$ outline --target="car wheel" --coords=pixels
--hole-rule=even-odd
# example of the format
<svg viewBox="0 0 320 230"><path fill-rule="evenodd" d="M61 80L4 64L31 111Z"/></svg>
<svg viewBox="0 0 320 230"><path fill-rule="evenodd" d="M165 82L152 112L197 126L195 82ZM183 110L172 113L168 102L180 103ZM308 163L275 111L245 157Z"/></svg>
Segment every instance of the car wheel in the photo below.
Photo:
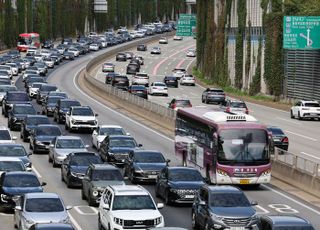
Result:
<svg viewBox="0 0 320 230"><path fill-rule="evenodd" d="M171 205L172 202L170 201L169 196L169 192L170 191L166 190L165 195L165 204L167 205Z"/></svg>
<svg viewBox="0 0 320 230"><path fill-rule="evenodd" d="M62 169L61 171L61 181L64 182L65 181L63 176Z"/></svg>
<svg viewBox="0 0 320 230"><path fill-rule="evenodd" d="M19 223L18 230L23 230L21 220Z"/></svg>
<svg viewBox="0 0 320 230"><path fill-rule="evenodd" d="M291 109L290 114L290 118L293 119L294 119L293 111Z"/></svg>
<svg viewBox="0 0 320 230"><path fill-rule="evenodd" d="M196 220L196 215L193 211L192 213L192 229L197 230L199 229L199 226Z"/></svg>
<svg viewBox="0 0 320 230"><path fill-rule="evenodd" d="M29 149L32 150L33 149L31 143L29 143Z"/></svg>
<svg viewBox="0 0 320 230"><path fill-rule="evenodd" d="M211 230L211 228L209 226L208 219L205 224L204 230Z"/></svg>
<svg viewBox="0 0 320 230"><path fill-rule="evenodd" d="M51 163L52 163L52 158L50 154L48 154L48 162Z"/></svg>
<svg viewBox="0 0 320 230"><path fill-rule="evenodd" d="M65 126L65 130L69 130L69 128L66 122Z"/></svg>
<svg viewBox="0 0 320 230"><path fill-rule="evenodd" d="M208 104L209 103L207 97L205 100L205 104Z"/></svg>
<svg viewBox="0 0 320 230"><path fill-rule="evenodd" d="M67 187L67 188L71 188L72 186L70 182L70 178L68 176L66 182L65 180Z"/></svg>
<svg viewBox="0 0 320 230"><path fill-rule="evenodd" d="M54 156L52 160L53 165L53 169L54 168L58 167L58 164L56 162Z"/></svg>
<svg viewBox="0 0 320 230"><path fill-rule="evenodd" d="M204 103L204 98L202 96L202 103Z"/></svg>
<svg viewBox="0 0 320 230"><path fill-rule="evenodd" d="M300 112L298 112L298 120L302 120L302 118L300 114Z"/></svg>
<svg viewBox="0 0 320 230"><path fill-rule="evenodd" d="M101 230L105 230L105 229L102 224L101 222L101 218L99 214L98 221L98 229Z"/></svg>
<svg viewBox="0 0 320 230"><path fill-rule="evenodd" d="M22 134L22 138L23 142L28 142L30 140L25 136L27 135Z"/></svg>
<svg viewBox="0 0 320 230"><path fill-rule="evenodd" d="M89 194L88 198L88 202L89 206L95 206L96 204L96 203Z"/></svg>
<svg viewBox="0 0 320 230"><path fill-rule="evenodd" d="M56 123L57 119L55 113L53 116L53 119Z"/></svg>

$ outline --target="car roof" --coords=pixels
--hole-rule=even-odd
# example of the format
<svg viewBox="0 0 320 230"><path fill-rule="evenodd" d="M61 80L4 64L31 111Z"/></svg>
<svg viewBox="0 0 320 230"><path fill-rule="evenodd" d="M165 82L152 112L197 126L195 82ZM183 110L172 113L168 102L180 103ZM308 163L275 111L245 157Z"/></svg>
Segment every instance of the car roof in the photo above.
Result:
<svg viewBox="0 0 320 230"><path fill-rule="evenodd" d="M102 164L92 164L88 167L90 167L97 170L103 170L110 169L114 170L114 169L118 170L120 168L118 168L113 165L109 164L104 164L104 163Z"/></svg>
<svg viewBox="0 0 320 230"><path fill-rule="evenodd" d="M125 135L109 135L109 138L112 139L135 139L131 136Z"/></svg>
<svg viewBox="0 0 320 230"><path fill-rule="evenodd" d="M24 196L27 198L60 198L60 196L59 195L55 193L41 192L36 192L34 193L26 193Z"/></svg>
<svg viewBox="0 0 320 230"><path fill-rule="evenodd" d="M7 130L9 129L5 126L1 125L0 128L0 130Z"/></svg>
<svg viewBox="0 0 320 230"><path fill-rule="evenodd" d="M271 221L276 225L278 224L281 225L285 225L285 226L294 224L294 226L296 226L309 224L311 223L307 220L301 217L293 215L292 216L286 215L269 215L263 217L266 218L270 220Z"/></svg>
<svg viewBox="0 0 320 230"><path fill-rule="evenodd" d="M299 100L303 103L320 103L318 101L314 100Z"/></svg>
<svg viewBox="0 0 320 230"><path fill-rule="evenodd" d="M113 190L116 195L150 195L148 191L141 186L137 185L110 185L109 187Z"/></svg>
<svg viewBox="0 0 320 230"><path fill-rule="evenodd" d="M209 191L214 192L222 193L235 192L241 192L242 194L242 191L238 188L234 186L228 185L209 185L207 186Z"/></svg>
<svg viewBox="0 0 320 230"><path fill-rule="evenodd" d="M195 168L191 167L179 166L170 166L172 167L167 167L167 169L171 171L178 170L185 170L188 171L186 170L191 171L196 171L200 172Z"/></svg>
<svg viewBox="0 0 320 230"><path fill-rule="evenodd" d="M75 139L78 140L78 139L82 140L81 137L77 136L73 136L69 135L70 136L57 136L57 139L69 139L67 140L71 139Z"/></svg>
<svg viewBox="0 0 320 230"><path fill-rule="evenodd" d="M12 143L4 143L0 145L0 149L2 147L21 147L25 148L22 144Z"/></svg>
<svg viewBox="0 0 320 230"><path fill-rule="evenodd" d="M122 127L118 125L101 125L98 127L103 128L121 128L122 130Z"/></svg>
<svg viewBox="0 0 320 230"><path fill-rule="evenodd" d="M2 161L20 161L21 163L21 160L19 158L15 157L2 157L1 155L0 159L0 163Z"/></svg>

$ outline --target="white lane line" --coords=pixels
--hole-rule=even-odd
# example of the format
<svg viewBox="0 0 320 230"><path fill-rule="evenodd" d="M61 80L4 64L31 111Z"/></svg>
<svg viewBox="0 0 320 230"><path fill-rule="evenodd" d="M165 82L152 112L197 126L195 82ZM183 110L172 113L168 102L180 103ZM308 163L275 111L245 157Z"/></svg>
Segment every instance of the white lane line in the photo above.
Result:
<svg viewBox="0 0 320 230"><path fill-rule="evenodd" d="M42 178L42 177L38 170L33 166L32 167L32 171L35 173L38 178Z"/></svg>
<svg viewBox="0 0 320 230"><path fill-rule="evenodd" d="M272 188L264 184L261 185L261 186L268 189L273 192L293 202L317 214L318 215L320 215L320 211L317 210L297 200L296 200L293 198Z"/></svg>
<svg viewBox="0 0 320 230"><path fill-rule="evenodd" d="M135 124L144 128L160 136L163 138L172 142L174 142L175 141L162 134L140 123L124 115L113 109L106 106L100 102L96 100L88 95L83 91L80 89L76 83L76 77L82 69L81 69L79 70L78 70L73 78L73 83L76 88L80 93L84 95L91 100L100 105L104 108L115 113L120 116L129 121L134 123Z"/></svg>
<svg viewBox="0 0 320 230"><path fill-rule="evenodd" d="M300 153L311 157L312 158L319 160L320 160L320 158L315 156L314 155L303 152Z"/></svg>
<svg viewBox="0 0 320 230"><path fill-rule="evenodd" d="M291 123L296 125L300 125L303 123L296 122L289 119L281 118L282 117L277 117L275 118L289 123Z"/></svg>
<svg viewBox="0 0 320 230"><path fill-rule="evenodd" d="M286 132L297 136L307 139L308 139L315 142L318 140L314 138L313 138L303 135L293 132L287 130L283 130Z"/></svg>
<svg viewBox="0 0 320 230"><path fill-rule="evenodd" d="M77 230L83 230L81 227L70 213L69 211L69 216L72 223Z"/></svg>

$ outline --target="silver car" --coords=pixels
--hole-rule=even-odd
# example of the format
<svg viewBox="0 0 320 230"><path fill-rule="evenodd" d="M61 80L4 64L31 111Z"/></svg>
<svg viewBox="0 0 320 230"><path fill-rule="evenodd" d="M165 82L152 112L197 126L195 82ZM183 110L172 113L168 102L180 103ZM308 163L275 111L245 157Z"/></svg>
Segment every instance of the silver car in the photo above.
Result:
<svg viewBox="0 0 320 230"><path fill-rule="evenodd" d="M69 210L73 207L68 206L66 207L58 194L52 193L40 193L29 193L25 194L17 199L14 214L14 224L18 229L23 230L27 230L33 225L37 223L62 223L71 224L70 218L67 210Z"/></svg>
<svg viewBox="0 0 320 230"><path fill-rule="evenodd" d="M54 167L61 165L63 161L67 156L69 153L74 152L83 152L87 151L87 147L90 147L87 145L85 145L81 138L77 136L57 136L49 147L49 162L52 162Z"/></svg>
<svg viewBox="0 0 320 230"><path fill-rule="evenodd" d="M4 97L5 96L7 91L17 91L17 87L13 85L0 85L0 105L2 105L2 101Z"/></svg>

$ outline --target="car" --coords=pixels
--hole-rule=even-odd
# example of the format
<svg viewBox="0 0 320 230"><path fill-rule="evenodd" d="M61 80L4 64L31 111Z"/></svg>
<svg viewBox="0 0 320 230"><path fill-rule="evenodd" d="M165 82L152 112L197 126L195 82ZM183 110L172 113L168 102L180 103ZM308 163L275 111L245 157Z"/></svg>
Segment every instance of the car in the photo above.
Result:
<svg viewBox="0 0 320 230"><path fill-rule="evenodd" d="M35 66L29 66L25 71L22 76L23 81L29 76L27 75L33 74L31 75L36 75L40 76L40 70Z"/></svg>
<svg viewBox="0 0 320 230"><path fill-rule="evenodd" d="M75 230L75 229L72 224L56 223L38 223L33 225L28 229L31 230Z"/></svg>
<svg viewBox="0 0 320 230"><path fill-rule="evenodd" d="M104 140L106 136L113 135L127 135L129 136L130 134L125 132L125 131L121 126L115 125L99 125L93 132L91 138L92 143L92 147L97 149L98 150L100 149L100 145L103 140Z"/></svg>
<svg viewBox="0 0 320 230"><path fill-rule="evenodd" d="M135 55L132 59L131 62L135 62L141 65L144 65L144 58L143 57L139 55Z"/></svg>
<svg viewBox="0 0 320 230"><path fill-rule="evenodd" d="M192 48L191 48L187 50L186 55L188 57L196 57L196 50Z"/></svg>
<svg viewBox="0 0 320 230"><path fill-rule="evenodd" d="M29 148L33 151L34 155L36 153L48 153L49 151L49 147L53 139L57 136L61 136L62 134L61 130L60 130L59 126L55 125L47 124L40 124L42 125L37 125L34 129L30 134L30 139Z"/></svg>
<svg viewBox="0 0 320 230"><path fill-rule="evenodd" d="M137 47L137 51L147 51L147 45L143 44L138 44Z"/></svg>
<svg viewBox="0 0 320 230"><path fill-rule="evenodd" d="M44 76L46 75L48 71L48 67L47 66L43 61L43 59L41 62L37 62L32 65L35 66L39 69L40 73L40 75Z"/></svg>
<svg viewBox="0 0 320 230"><path fill-rule="evenodd" d="M70 47L68 50L68 52L70 52L74 54L74 57L78 57L80 55L80 51L76 48L74 47Z"/></svg>
<svg viewBox="0 0 320 230"><path fill-rule="evenodd" d="M11 136L11 133L10 133L8 128L4 126L0 126L0 144L6 144L15 143L15 140L18 138L14 136Z"/></svg>
<svg viewBox="0 0 320 230"><path fill-rule="evenodd" d="M60 223L71 224L71 221L68 212L72 207L70 206L65 207L64 203L62 199L58 194L54 193L50 193L44 192L40 193L36 192L37 193L27 193L21 196L17 199L14 214L14 224L18 229L25 230L29 230L31 226L37 223Z"/></svg>
<svg viewBox="0 0 320 230"><path fill-rule="evenodd" d="M251 229L258 226L259 219L253 206L258 204L255 202L249 202L245 194L239 188L228 185L216 186L218 185L203 185L195 196L195 198L192 207L192 225L193 229L199 228L204 229L213 229L215 225L216 227L228 229L236 227L246 229Z"/></svg>
<svg viewBox="0 0 320 230"><path fill-rule="evenodd" d="M94 164L102 164L103 162L100 157L97 153L85 151L86 152L73 152L67 155L65 159L63 161L61 167L61 180L66 183L66 184L68 188L73 187L82 187L82 180L85 175L89 165Z"/></svg>
<svg viewBox="0 0 320 230"><path fill-rule="evenodd" d="M135 56L133 52L125 51L124 53L126 54L126 58L129 59L131 59Z"/></svg>
<svg viewBox="0 0 320 230"><path fill-rule="evenodd" d="M260 215L259 229L264 230L275 230L279 229L292 230L300 229L298 230L315 230L315 229L312 225L307 219L294 215L262 215L261 217Z"/></svg>
<svg viewBox="0 0 320 230"><path fill-rule="evenodd" d="M135 150L130 152L124 163L124 175L129 177L129 180L133 183L140 182L156 182L158 176L163 168L165 168L170 160L166 160L161 152L153 150Z"/></svg>
<svg viewBox="0 0 320 230"><path fill-rule="evenodd" d="M133 75L132 80L132 85L143 85L147 87L149 86L149 75L146 73L140 73L140 72Z"/></svg>
<svg viewBox="0 0 320 230"><path fill-rule="evenodd" d="M240 114L249 114L249 110L245 102L241 100L229 99L228 97L226 100L222 102L220 108L224 111L229 113Z"/></svg>
<svg viewBox="0 0 320 230"><path fill-rule="evenodd" d="M0 175L1 175L6 172L23 172L27 171L27 170L23 162L19 158L13 157L0 157Z"/></svg>
<svg viewBox="0 0 320 230"><path fill-rule="evenodd" d="M80 102L76 100L72 99L59 99L56 104L56 105L54 109L53 115L54 121L58 121L56 122L61 123L65 122L66 113L69 111L71 106L81 106Z"/></svg>
<svg viewBox="0 0 320 230"><path fill-rule="evenodd" d="M9 172L1 173L0 180L0 197L1 195L0 203L0 207L7 210L13 210L15 206L15 201L17 198L17 196L20 196L26 193L39 192L43 192L43 187L47 183L41 183L35 174L31 172L26 172L13 171Z"/></svg>
<svg viewBox="0 0 320 230"><path fill-rule="evenodd" d="M55 62L53 58L49 57L45 57L43 60L43 61L47 66L49 68L54 68Z"/></svg>
<svg viewBox="0 0 320 230"><path fill-rule="evenodd" d="M271 138L273 147L277 147L278 148L281 150L288 151L289 144L289 140L287 136L282 130L282 129L276 126L268 126L267 129L271 135Z"/></svg>
<svg viewBox="0 0 320 230"><path fill-rule="evenodd" d="M290 116L293 120L293 118L298 118L299 120L306 119L316 119L320 120L320 106L319 102L314 100L312 101L302 100L298 100L291 108L290 112Z"/></svg>
<svg viewBox="0 0 320 230"><path fill-rule="evenodd" d="M170 86L174 86L172 87L178 88L179 83L178 82L178 78L174 76L165 76L163 80L163 81L168 87Z"/></svg>
<svg viewBox="0 0 320 230"><path fill-rule="evenodd" d="M112 72L108 72L105 77L105 83L107 84L111 84L112 81L115 76L119 76L120 74Z"/></svg>
<svg viewBox="0 0 320 230"><path fill-rule="evenodd" d="M41 106L42 114L45 115L49 116L53 116L53 113L56 106L57 101L61 99L64 99L64 97L58 96L54 96L48 95L44 100Z"/></svg>
<svg viewBox="0 0 320 230"><path fill-rule="evenodd" d="M31 171L32 167L32 163L29 157L32 153L28 153L25 149L25 147L21 144L1 144L0 147L0 156L2 159L6 157L12 157L20 159L23 163L27 171Z"/></svg>
<svg viewBox="0 0 320 230"><path fill-rule="evenodd" d="M46 84L48 83L42 82L32 82L34 83L30 83L27 89L29 97L32 98L36 98L37 94L37 93L39 89L42 85Z"/></svg>
<svg viewBox="0 0 320 230"><path fill-rule="evenodd" d="M164 227L164 219L158 209L164 208L162 203L155 204L155 203L150 193L144 188L140 186L130 185L113 185L107 187L103 193L100 200L98 212L98 225L99 229L117 229L121 230L128 229L132 229L132 226L136 226L136 228L143 229L150 227Z"/></svg>
<svg viewBox="0 0 320 230"><path fill-rule="evenodd" d="M192 74L184 74L180 79L180 85L190 85L195 86L196 83L195 78Z"/></svg>
<svg viewBox="0 0 320 230"><path fill-rule="evenodd" d="M4 97L6 94L6 92L11 91L17 91L17 87L13 85L0 85L0 104L2 107L2 101Z"/></svg>
<svg viewBox="0 0 320 230"><path fill-rule="evenodd" d="M114 72L115 68L115 65L112 63L104 63L102 66L102 72Z"/></svg>
<svg viewBox="0 0 320 230"><path fill-rule="evenodd" d="M9 55L13 58L11 59L16 59L21 57L20 52L17 50L9 50L7 53L7 55Z"/></svg>
<svg viewBox="0 0 320 230"><path fill-rule="evenodd" d="M129 74L135 75L136 73L140 71L140 65L134 62L130 62L127 66L126 69L126 73Z"/></svg>
<svg viewBox="0 0 320 230"><path fill-rule="evenodd" d="M209 103L216 103L220 104L224 102L226 98L225 93L222 89L212 88L206 88L202 94L202 103L208 104Z"/></svg>
<svg viewBox="0 0 320 230"><path fill-rule="evenodd" d="M4 70L7 71L7 72L10 77L11 80L13 75L12 67L8 65L0 65L0 70Z"/></svg>
<svg viewBox="0 0 320 230"><path fill-rule="evenodd" d="M123 90L127 91L129 86L129 80L127 76L125 75L117 75L112 78L111 83L112 86L117 88Z"/></svg>
<svg viewBox="0 0 320 230"><path fill-rule="evenodd" d="M45 59L45 57L49 57L51 53L52 52L48 49L41 49L40 51L40 55L44 57Z"/></svg>
<svg viewBox="0 0 320 230"><path fill-rule="evenodd" d="M89 49L92 51L98 51L100 48L98 44L96 43L92 43L89 45Z"/></svg>
<svg viewBox="0 0 320 230"><path fill-rule="evenodd" d="M66 113L65 124L65 129L71 131L83 129L87 129L92 130L92 131L98 127L98 122L97 118L98 114L95 114L89 106L71 106L69 110L70 111Z"/></svg>
<svg viewBox="0 0 320 230"><path fill-rule="evenodd" d="M201 174L197 169L189 167L165 167L158 173L157 182L155 188L155 193L157 197L164 199L165 203L168 205L176 203L192 204L195 196L198 191L199 191L200 187L206 184L207 179L203 178Z"/></svg>
<svg viewBox="0 0 320 230"><path fill-rule="evenodd" d="M37 113L37 112L33 106L32 104L14 104L8 114L8 128L12 131L20 131L22 122L27 115L36 115Z"/></svg>
<svg viewBox="0 0 320 230"><path fill-rule="evenodd" d="M116 57L116 61L127 61L127 55L124 53L117 53Z"/></svg>
<svg viewBox="0 0 320 230"><path fill-rule="evenodd" d="M49 147L48 161L53 163L53 167L56 167L61 166L62 163L69 153L73 152L85 152L89 146L84 144L83 139L82 141L81 137L75 136L58 136L53 139L53 140Z"/></svg>
<svg viewBox="0 0 320 230"><path fill-rule="evenodd" d="M125 185L123 176L119 168L112 165L106 164L90 164L82 181L81 199L88 200L89 206L96 206L98 203L102 193L108 185Z"/></svg>
<svg viewBox="0 0 320 230"><path fill-rule="evenodd" d="M62 52L64 53L62 55L64 60L74 60L74 58L75 58L73 53L66 50Z"/></svg>
<svg viewBox="0 0 320 230"><path fill-rule="evenodd" d="M66 99L68 98L68 94L66 92L56 91L49 91L47 95L46 95L44 99L47 100L47 98L52 96L61 97L62 99Z"/></svg>
<svg viewBox="0 0 320 230"><path fill-rule="evenodd" d="M2 114L6 117L8 117L9 110L13 107L14 104L25 104L30 103L30 100L27 93L23 91L7 91L6 94L3 99L2 106Z"/></svg>
<svg viewBox="0 0 320 230"><path fill-rule="evenodd" d="M46 85L42 85L38 90L36 98L36 102L41 105L44 101L45 98L49 92L53 91L57 91L59 90L56 85L44 84Z"/></svg>
<svg viewBox="0 0 320 230"><path fill-rule="evenodd" d="M161 54L161 48L159 47L154 47L152 48L150 53L153 54Z"/></svg>
<svg viewBox="0 0 320 230"><path fill-rule="evenodd" d="M6 63L6 65L11 66L12 74L14 76L18 76L19 72L19 67L17 63L8 62L10 63ZM9 77L10 79L10 75L8 75ZM21 70L20 71L21 73Z"/></svg>
<svg viewBox="0 0 320 230"><path fill-rule="evenodd" d="M143 85L133 85L129 86L128 92L139 97L141 97L147 100L148 98L148 92L147 88Z"/></svg>
<svg viewBox="0 0 320 230"><path fill-rule="evenodd" d="M41 46L42 46L43 49L50 49L54 48L54 45L53 41L49 40L47 40L43 42Z"/></svg>
<svg viewBox="0 0 320 230"><path fill-rule="evenodd" d="M39 83L46 83L46 82L45 78L44 78L37 74L29 74L24 80L24 86L26 89L28 93L28 88L29 88L31 84L36 82Z"/></svg>
<svg viewBox="0 0 320 230"><path fill-rule="evenodd" d="M149 94L152 95L161 95L168 96L168 88L166 84L162 82L155 82L151 83L151 84L149 88Z"/></svg>
<svg viewBox="0 0 320 230"><path fill-rule="evenodd" d="M104 138L105 139L101 142L99 152L102 159L107 162L120 166L124 164L124 160L128 157L129 153L135 149L142 147L142 145L141 144L137 144L136 140L131 136L125 135L109 135Z"/></svg>
<svg viewBox="0 0 320 230"><path fill-rule="evenodd" d="M172 70L172 75L176 77L177 77L178 80L180 80L183 75L187 74L187 71L183 68L177 67Z"/></svg>
<svg viewBox="0 0 320 230"><path fill-rule="evenodd" d="M161 37L159 40L159 44L168 44L168 39L165 37Z"/></svg>
<svg viewBox="0 0 320 230"><path fill-rule="evenodd" d="M11 80L11 78L7 71L5 70L0 70L0 78L2 79Z"/></svg>
<svg viewBox="0 0 320 230"><path fill-rule="evenodd" d="M28 115L26 116L25 116L21 123L20 136L24 142L28 142L29 140L30 134L34 129L37 126L41 124L50 124L50 122L47 116L41 115Z"/></svg>
<svg viewBox="0 0 320 230"><path fill-rule="evenodd" d="M178 35L175 35L173 38L173 40L179 41L183 40L183 37Z"/></svg>
<svg viewBox="0 0 320 230"><path fill-rule="evenodd" d="M173 98L169 104L168 107L169 108L176 110L180 108L183 108L192 107L192 105L189 99L177 99Z"/></svg>

